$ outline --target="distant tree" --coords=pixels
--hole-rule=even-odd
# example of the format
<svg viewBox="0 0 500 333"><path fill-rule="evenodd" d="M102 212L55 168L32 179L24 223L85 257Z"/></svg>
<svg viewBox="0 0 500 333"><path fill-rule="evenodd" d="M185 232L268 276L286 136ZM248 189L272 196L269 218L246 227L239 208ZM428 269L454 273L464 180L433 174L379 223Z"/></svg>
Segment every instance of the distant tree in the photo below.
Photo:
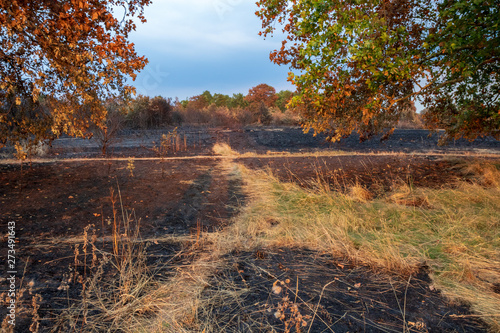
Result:
<svg viewBox="0 0 500 333"><path fill-rule="evenodd" d="M202 94L203 95L199 95L195 96L189 98L189 101L186 107L189 108L193 109L200 110L204 109L210 105L209 98L208 100L207 96Z"/></svg>
<svg viewBox="0 0 500 333"><path fill-rule="evenodd" d="M213 103L214 101L214 96L207 90L205 91L200 95L203 96L205 98L207 105L207 106Z"/></svg>
<svg viewBox="0 0 500 333"><path fill-rule="evenodd" d="M127 109L128 111L126 116L127 122L129 127L136 128L140 128L145 129L148 125L147 114L146 110L149 108L150 100L149 96L138 95L135 99L131 100L129 104Z"/></svg>
<svg viewBox="0 0 500 333"><path fill-rule="evenodd" d="M241 93L236 93L231 97L229 103L228 102L228 107L233 108L244 108L248 106L248 102L245 100L245 96Z"/></svg>
<svg viewBox="0 0 500 333"><path fill-rule="evenodd" d="M264 125L268 125L270 124L272 120L272 116L271 114L268 106L266 106L264 102L260 102L260 104L258 108L254 114L254 122L256 122Z"/></svg>
<svg viewBox="0 0 500 333"><path fill-rule="evenodd" d="M438 0L434 1L412 0L397 0L313 1L259 0L257 15L262 19L263 35L271 34L275 29L283 30L286 35L281 48L271 53L271 60L278 64L287 64L291 66L290 80L298 87L292 105L302 105L307 127L319 132L328 132L332 140L337 140L356 130L364 139L376 133L390 131L415 99L419 99L427 110L423 117L428 127L445 129L449 138L465 137L472 140L479 136L491 135L500 140L500 7L498 1Z"/></svg>
<svg viewBox="0 0 500 333"><path fill-rule="evenodd" d="M422 120L421 115L417 113L417 109L412 101L408 109L403 111L399 120L396 127L403 128L424 128Z"/></svg>
<svg viewBox="0 0 500 333"><path fill-rule="evenodd" d="M293 96L293 92L292 92L288 90L282 90L276 94L277 96L276 103L275 101L275 106L281 110L283 113L287 108L287 104L289 103Z"/></svg>
<svg viewBox="0 0 500 333"><path fill-rule="evenodd" d="M131 101L128 110L127 117L129 126L141 128L157 128L163 126L170 125L172 122L171 115L173 108L171 99L166 99L160 95L153 98L146 96L139 95L136 99Z"/></svg>
<svg viewBox="0 0 500 333"><path fill-rule="evenodd" d="M254 87L249 90L249 92L245 98L245 101L249 104L248 106L253 115L253 122L258 122L263 124L267 124L270 122L271 118L269 110L270 107L274 106L277 99L275 88L266 84L260 84Z"/></svg>
<svg viewBox="0 0 500 333"><path fill-rule="evenodd" d="M245 99L251 107L255 109L260 108L260 104L263 103L268 108L273 106L277 99L276 92L275 88L266 84L260 84L250 89Z"/></svg>
<svg viewBox="0 0 500 333"><path fill-rule="evenodd" d="M76 136L89 136L91 124L100 124L106 117L106 109L101 101L118 94L127 95L134 89L126 83L129 76L135 78L137 72L147 64L146 58L138 56L132 43L128 41L129 33L136 28L134 16L144 23L143 9L151 0L111 0L89 1L38 0L28 1L0 0L0 147L8 142L15 143L27 139L34 142L55 137L63 133ZM41 107L41 95L49 107ZM112 13L121 10L118 19Z"/></svg>
<svg viewBox="0 0 500 333"><path fill-rule="evenodd" d="M169 125L171 125L172 121L171 116L172 110L173 108L171 98L167 99L161 96L156 96L150 100L148 112L148 128L154 128Z"/></svg>
<svg viewBox="0 0 500 333"><path fill-rule="evenodd" d="M217 93L213 95L212 103L216 105L218 107L228 107L230 103L230 98L228 95L220 94Z"/></svg>

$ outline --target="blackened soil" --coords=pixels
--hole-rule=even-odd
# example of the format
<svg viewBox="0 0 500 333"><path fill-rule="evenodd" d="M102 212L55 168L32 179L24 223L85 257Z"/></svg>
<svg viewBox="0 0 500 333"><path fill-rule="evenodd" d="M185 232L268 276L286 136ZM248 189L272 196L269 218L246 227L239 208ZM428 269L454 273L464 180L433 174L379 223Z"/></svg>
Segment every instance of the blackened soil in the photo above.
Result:
<svg viewBox="0 0 500 333"><path fill-rule="evenodd" d="M281 128L246 128L245 132L249 137L252 144L260 151L265 151L265 149L272 151L282 151L293 152L308 151L316 149L326 149L346 151L371 152L460 152L468 151L471 152L493 152L500 153L500 142L492 138L487 137L478 139L473 142L464 139L454 140L443 146L438 145L442 132L432 133L426 130L412 129L403 129L395 130L394 134L386 140L382 141L380 135L360 143L359 136L354 134L344 139L337 143L330 143L325 140L327 136L319 134L315 137L312 133L304 133L301 128L291 127L283 127ZM242 149L249 149L248 145Z"/></svg>
<svg viewBox="0 0 500 333"><path fill-rule="evenodd" d="M373 153L382 152L426 153L440 153L500 154L500 142L490 137L479 138L472 142L463 139L453 140L443 147L438 144L442 132L432 133L426 130L412 129L398 129L387 140L381 141L379 136L363 142L354 134L336 143L327 142L325 134L314 136L312 132L306 134L300 127L248 127L236 129L184 126L177 129L178 139L169 144L163 155L170 157L206 155L213 155L212 147L217 142L226 142L235 150L240 153L251 152L263 153L270 152L286 152L335 151ZM160 146L162 136L174 132L174 127L155 130L125 130L114 138L107 149L107 157L161 157L157 150ZM43 149L39 158L89 158L102 157L102 151L98 141L92 140L78 139L67 137L62 137L52 142L50 146ZM13 147L7 147L0 150L0 158L12 158L14 151Z"/></svg>
<svg viewBox="0 0 500 333"><path fill-rule="evenodd" d="M345 259L302 249L284 249L263 250L254 252L233 253L227 257L227 268L213 277L212 288L206 290L206 297L214 297L211 306L206 307L200 316L206 316L216 332L267 332L272 330L279 332L297 332L297 322L301 332L481 332L487 332L486 324L474 318L466 306L448 303L432 286L426 268L422 267L417 274L406 276L375 272L370 268L351 263ZM221 289L227 290L227 294L221 293Z"/></svg>
<svg viewBox="0 0 500 333"><path fill-rule="evenodd" d="M92 262L92 246L88 243L86 256L83 248L84 230L88 228L88 241L95 234L95 246L102 251L113 253L112 238L116 212L119 233L124 234L122 210L131 215L131 231L139 224L143 243L137 243L146 251L147 265L159 280L166 279L176 266L189 264L181 254L186 244L170 240L176 235L188 235L195 232L197 221L210 221L214 211L226 217L226 204L242 191L234 179L229 187L224 176L214 172L217 162L211 159L182 161L135 161L132 169L127 167L129 161L77 161L34 164L30 167L25 165L22 171L19 165L0 165L0 227L2 231L2 244L7 244L7 222L16 222L16 288L23 291L17 301L16 332L28 332L33 319L32 299L36 296L40 321L40 332L50 332L62 311L77 304L81 299L82 281L91 276L96 269ZM1 293L0 321L5 318L7 309L4 305L8 288L6 276L0 281ZM116 281L116 271L109 263L104 270L104 280ZM7 258L7 246L0 248L0 257ZM7 271L7 260L3 260L3 272Z"/></svg>
<svg viewBox="0 0 500 333"><path fill-rule="evenodd" d="M95 231L98 245L110 253L114 211L135 211L134 221L140 223L143 238L150 239L146 245L148 266L165 268L154 273L164 277L178 264L189 265L189 259L181 255L183 244L161 240L163 236L190 235L194 241L198 232L216 230L227 225L245 201L241 179L227 176L214 156L185 160L75 160L71 158L99 157L101 151L95 142L66 138L54 142L44 157L61 161L20 166L1 162L0 169L0 225L2 244L7 244L7 222L16 222L16 256L17 286L25 292L19 297L16 332L28 332L33 316L32 296L39 295L40 332L48 332L62 310L76 304L81 297L79 278L87 276L91 270L90 257L82 255L83 231L90 224ZM431 290L425 270L413 278L376 274L367 268L304 250L267 250L254 253L235 253L227 258L229 267L219 272L207 293L220 293L220 302L213 304L212 313L200 313L200 318L215 319L216 332L264 332L275 325L285 332L285 322L291 323L291 306L283 300L287 297L299 306L294 318L302 315L310 332L334 331L339 332L401 332L406 322L406 332L483 332L484 325L470 317L467 308L448 304L436 291ZM325 180L335 188L359 183L374 192L387 190L397 182L418 186L441 187L463 177L448 161L431 157L389 156L280 157L240 158L239 162L256 169L269 167L280 179L293 181L309 187L315 179ZM458 141L446 148L437 147L437 138L428 139L426 131L397 131L387 142L369 141L361 143L354 137L335 145L327 144L323 138L303 134L300 128L273 128L258 127L235 130L197 128L179 129L182 139L176 148L170 148L166 157L201 155L213 155L212 148L215 142L227 142L238 152L261 152L336 151L457 152L499 154L500 149L498 141L484 139L472 143ZM141 133L123 133L108 151L111 156L156 157L154 149L162 135L173 129ZM7 280L2 276L0 320L5 319ZM279 304L285 307L283 320L274 317ZM278 280L282 290L278 295L271 291L272 285ZM7 258L7 246L0 248L0 257ZM12 157L11 152L2 150L3 157ZM234 295L242 293L239 304ZM75 256L77 245L81 251Z"/></svg>

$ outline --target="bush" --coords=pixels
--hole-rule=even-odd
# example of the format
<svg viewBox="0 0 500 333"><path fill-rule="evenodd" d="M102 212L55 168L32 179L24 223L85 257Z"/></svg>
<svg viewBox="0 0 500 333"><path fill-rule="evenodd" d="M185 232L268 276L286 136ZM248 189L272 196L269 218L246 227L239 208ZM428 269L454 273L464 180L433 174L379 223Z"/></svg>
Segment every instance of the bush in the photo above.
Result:
<svg viewBox="0 0 500 333"><path fill-rule="evenodd" d="M284 113L279 110L273 109L272 116L271 124L273 125L280 126L296 126L300 124L300 117L297 112L293 109L287 109Z"/></svg>
<svg viewBox="0 0 500 333"><path fill-rule="evenodd" d="M182 110L175 108L171 115L171 120L173 125L176 126L180 126L185 121L183 112L182 111Z"/></svg>
<svg viewBox="0 0 500 333"><path fill-rule="evenodd" d="M236 109L232 109L234 113L236 118L241 125L242 126L246 126L252 124L253 120L253 113L247 108L234 108Z"/></svg>
<svg viewBox="0 0 500 333"><path fill-rule="evenodd" d="M134 128L148 129L151 128L157 128L165 126L172 125L172 114L173 108L171 99L166 99L160 95L153 98L146 96L139 95L136 99L131 102L129 108L127 115L127 123L129 127Z"/></svg>
<svg viewBox="0 0 500 333"><path fill-rule="evenodd" d="M210 125L214 126L227 127L240 127L241 125L233 112L229 108L225 107L217 107L213 103L207 110L210 116Z"/></svg>
<svg viewBox="0 0 500 333"><path fill-rule="evenodd" d="M92 130L93 135L93 139L96 140L100 147L102 155L106 155L108 147L112 144L117 140L118 133L122 129L125 122L125 109L124 105L122 101L118 99L106 101L106 105L107 113L106 118L103 123L95 125Z"/></svg>

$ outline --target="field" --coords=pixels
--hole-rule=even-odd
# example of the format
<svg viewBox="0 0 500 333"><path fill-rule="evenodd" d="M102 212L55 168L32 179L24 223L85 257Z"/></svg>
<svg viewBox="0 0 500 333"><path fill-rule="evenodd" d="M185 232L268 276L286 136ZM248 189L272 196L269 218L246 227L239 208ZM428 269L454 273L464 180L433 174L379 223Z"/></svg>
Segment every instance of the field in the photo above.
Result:
<svg viewBox="0 0 500 333"><path fill-rule="evenodd" d="M500 142L484 138L472 143L460 140L443 147L437 145L437 138L422 130L399 130L387 141L374 140L361 143L354 137L339 144L327 144L322 137L303 134L299 128L275 127L251 127L237 130L186 127L161 131L130 131L118 137L104 158L97 142L66 138L58 139L38 157L20 164L8 150L0 161L0 226L3 238L2 259L7 257L8 222L16 222L16 266L19 286L15 332L484 332L500 330ZM2 331L10 332L6 306L1 306ZM1 301L5 303L8 281L3 277Z"/></svg>

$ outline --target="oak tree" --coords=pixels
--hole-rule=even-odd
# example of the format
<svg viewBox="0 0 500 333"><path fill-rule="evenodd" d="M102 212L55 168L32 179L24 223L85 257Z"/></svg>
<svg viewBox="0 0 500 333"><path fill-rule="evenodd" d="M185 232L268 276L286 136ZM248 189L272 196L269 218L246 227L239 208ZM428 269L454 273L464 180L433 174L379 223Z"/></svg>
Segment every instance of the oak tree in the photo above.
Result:
<svg viewBox="0 0 500 333"><path fill-rule="evenodd" d="M254 104L258 105L262 102L268 108L273 106L277 98L275 88L266 84L260 84L250 89L245 99L250 105Z"/></svg>
<svg viewBox="0 0 500 333"><path fill-rule="evenodd" d="M261 123L266 125L270 123L271 119L271 115L269 111L269 107L273 107L278 97L277 97L275 88L269 85L265 84L260 84L250 89L245 99L249 103L248 107L253 114L253 121Z"/></svg>
<svg viewBox="0 0 500 333"><path fill-rule="evenodd" d="M147 59L143 56L138 56L132 43L128 41L129 33L135 29L134 16L144 23L143 9L151 2L147 0L0 0L0 145L22 141L37 142L44 139L56 137L64 133L75 136L88 136L93 124L102 124L106 118L106 110L103 101L118 95L127 95L134 89L126 83L129 77L135 78L136 73L146 65Z"/></svg>
<svg viewBox="0 0 500 333"><path fill-rule="evenodd" d="M281 27L286 36L281 48L271 53L270 58L275 63L289 65L292 70L288 78L298 88L291 105L301 106L306 129L330 133L330 140L338 140L356 130L363 140L379 132L391 133L394 125L417 99L426 109L423 117L428 128L445 128L448 138L465 137L472 140L480 136L491 135L500 140L500 86L499 82L500 52L500 8L496 0L344 0L259 0L257 15L262 19L264 37Z"/></svg>

